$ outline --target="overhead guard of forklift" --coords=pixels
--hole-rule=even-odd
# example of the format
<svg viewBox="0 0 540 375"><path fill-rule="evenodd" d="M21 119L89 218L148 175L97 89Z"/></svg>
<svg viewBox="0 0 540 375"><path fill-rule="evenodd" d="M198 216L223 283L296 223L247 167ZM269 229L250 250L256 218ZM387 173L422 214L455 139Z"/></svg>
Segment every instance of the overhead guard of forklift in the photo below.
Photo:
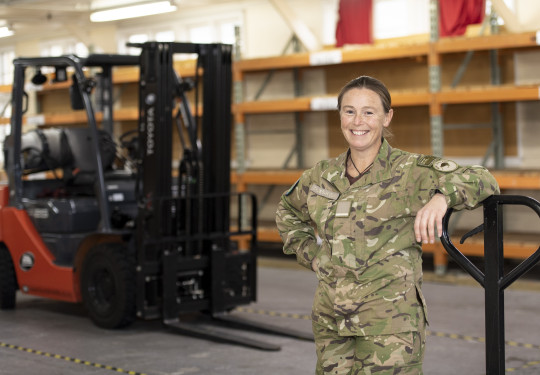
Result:
<svg viewBox="0 0 540 375"><path fill-rule="evenodd" d="M37 129L31 131L23 134L21 142L22 160L22 168L25 174L29 174L59 168L72 170L77 169L79 173L91 172L95 172L94 159L88 156L92 154L92 141L90 129L85 127L78 128L59 128ZM99 142L104 170L110 168L115 158L116 149L115 144L110 135L103 130L99 130ZM8 136L6 140L4 150L10 144Z"/></svg>

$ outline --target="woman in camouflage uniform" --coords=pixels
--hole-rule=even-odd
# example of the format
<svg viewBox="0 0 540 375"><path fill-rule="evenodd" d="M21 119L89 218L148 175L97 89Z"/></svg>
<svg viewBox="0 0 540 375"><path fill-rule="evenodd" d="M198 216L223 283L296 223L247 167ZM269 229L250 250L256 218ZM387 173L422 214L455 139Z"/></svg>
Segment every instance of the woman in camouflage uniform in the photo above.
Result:
<svg viewBox="0 0 540 375"><path fill-rule="evenodd" d="M342 131L350 148L336 158L322 161L303 173L300 179L282 196L277 212L276 220L286 254L296 254L298 263L316 272L319 282L314 301L312 317L317 356L316 374L421 374L425 343L426 307L421 291L422 275L421 243L434 242L436 229L441 236L442 218L449 207L456 209L473 208L490 195L498 193L498 185L492 175L482 166L462 167L449 160L415 154L392 148L384 137L393 115L390 95L384 84L374 78L363 76L349 82L339 94L338 103Z"/></svg>

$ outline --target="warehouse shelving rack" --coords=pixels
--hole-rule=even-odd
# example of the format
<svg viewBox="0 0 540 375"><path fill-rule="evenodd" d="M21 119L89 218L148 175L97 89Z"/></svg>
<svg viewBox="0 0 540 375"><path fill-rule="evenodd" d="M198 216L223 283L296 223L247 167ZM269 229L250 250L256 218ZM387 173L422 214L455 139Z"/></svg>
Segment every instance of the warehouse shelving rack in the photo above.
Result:
<svg viewBox="0 0 540 375"><path fill-rule="evenodd" d="M242 94L246 75L271 71L308 69L315 67L335 72L332 68L369 62L378 63L401 61L411 61L424 66L426 73L425 82L421 82L422 87L403 88L392 92L394 108L417 107L426 108L430 115L440 113L442 106L451 104L498 103L524 101L534 101L539 99L539 85L488 84L471 86L443 87L437 91L429 90L428 72L448 55L464 53L468 51L503 51L509 55L519 51L538 50L540 45L536 31L516 34L502 34L467 37L442 38L432 41L401 44L368 46L357 49L334 49L311 53L295 53L285 56L239 60L233 63L234 98L235 152L238 168L232 172L231 180L238 192L247 191L251 185L284 186L293 184L301 173L300 168L291 170L248 170L244 163L246 151L244 122L249 115L279 113L305 113L313 111L335 111L336 92L310 97L296 97L292 99L245 101ZM540 190L540 169L535 171L492 170L503 190L512 189ZM25 123L44 127L76 124L86 121L85 115L76 111L68 112L57 112L43 105L40 113L25 117ZM129 87L138 81L138 72L137 68L121 68L113 71L113 81L116 87ZM136 123L138 116L138 110L135 105L122 106L114 110L113 119L119 123ZM45 84L36 94L38 103L51 97L54 102L55 92L68 92L69 82ZM508 244L507 257L522 258L530 253L528 241L517 241ZM446 254L441 244L424 245L424 251L433 254L435 266L445 266ZM175 62L175 68L183 78L193 76L196 68L193 60ZM280 241L276 229L260 227L259 236L260 241ZM482 247L471 242L464 247L464 253L482 255ZM9 93L11 86L0 86L0 92ZM96 113L97 120L102 122L103 114ZM0 124L7 124L10 120L2 117Z"/></svg>
<svg viewBox="0 0 540 375"><path fill-rule="evenodd" d="M245 121L248 116L261 114L320 111L334 111L337 93L328 93L327 95L258 101L245 101L242 94L247 76L252 73L261 73L273 70L308 69L315 67L326 69L336 65L391 61L409 59L426 63L427 74L441 74L441 61L447 55L463 53L470 51L501 51L512 54L518 51L539 49L540 45L539 35L535 32L526 32L517 34L495 34L471 37L456 37L433 39L428 42L402 45L380 46L363 46L357 49L334 49L313 53L298 53L286 56L240 60L233 65L233 80L235 84L236 100L234 112L237 135L236 139L241 141L245 139ZM440 75L437 89L433 90L427 77L424 89L399 90L392 93L393 107L419 106L428 108L433 133L433 117L442 115L444 105L456 104L495 103L539 100L540 85L527 85L499 84L496 79L489 84L477 86L440 87ZM242 168L233 173L232 180L238 191L248 190L250 185L292 185L300 176L302 167L297 170L250 170ZM496 169L492 171L502 190L540 190L540 169L532 171ZM506 243L506 258L523 259L530 255L535 244L523 239ZM436 268L445 268L447 261L446 252L440 243L423 245L425 252L433 254ZM281 241L275 228L259 227L259 241ZM436 136L431 138L432 153L442 155L442 121L438 122L441 129L435 129ZM462 248L464 254L475 256L483 256L483 244L471 241ZM246 154L245 144L237 141L237 156ZM497 147L502 150L502 144Z"/></svg>

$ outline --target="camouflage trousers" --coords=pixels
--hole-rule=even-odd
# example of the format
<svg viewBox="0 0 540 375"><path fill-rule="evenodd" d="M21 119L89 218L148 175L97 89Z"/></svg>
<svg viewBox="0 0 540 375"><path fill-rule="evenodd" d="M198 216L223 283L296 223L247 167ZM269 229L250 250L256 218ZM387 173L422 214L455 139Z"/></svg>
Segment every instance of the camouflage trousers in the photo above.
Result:
<svg viewBox="0 0 540 375"><path fill-rule="evenodd" d="M369 375L373 374L382 375L421 375L425 344L425 332L408 332L391 335L369 336L338 336L337 332L314 323L313 327L317 356L316 375Z"/></svg>
<svg viewBox="0 0 540 375"><path fill-rule="evenodd" d="M369 375L373 374L382 375L421 375L425 348L425 321L421 313L416 329L397 333L385 332L389 334L357 336L340 336L333 311L332 288L322 287L320 283L314 301L312 321L317 355L316 375Z"/></svg>

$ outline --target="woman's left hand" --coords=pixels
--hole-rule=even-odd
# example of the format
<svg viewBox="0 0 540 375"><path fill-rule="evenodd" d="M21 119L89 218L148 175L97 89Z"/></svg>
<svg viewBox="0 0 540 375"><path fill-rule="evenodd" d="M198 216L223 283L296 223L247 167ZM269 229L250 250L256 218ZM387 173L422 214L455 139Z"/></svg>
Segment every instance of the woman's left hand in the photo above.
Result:
<svg viewBox="0 0 540 375"><path fill-rule="evenodd" d="M438 237L442 236L442 220L448 208L445 196L437 192L432 198L423 208L418 211L414 225L415 236L417 242L430 243L434 243L435 237L435 226L437 229Z"/></svg>

